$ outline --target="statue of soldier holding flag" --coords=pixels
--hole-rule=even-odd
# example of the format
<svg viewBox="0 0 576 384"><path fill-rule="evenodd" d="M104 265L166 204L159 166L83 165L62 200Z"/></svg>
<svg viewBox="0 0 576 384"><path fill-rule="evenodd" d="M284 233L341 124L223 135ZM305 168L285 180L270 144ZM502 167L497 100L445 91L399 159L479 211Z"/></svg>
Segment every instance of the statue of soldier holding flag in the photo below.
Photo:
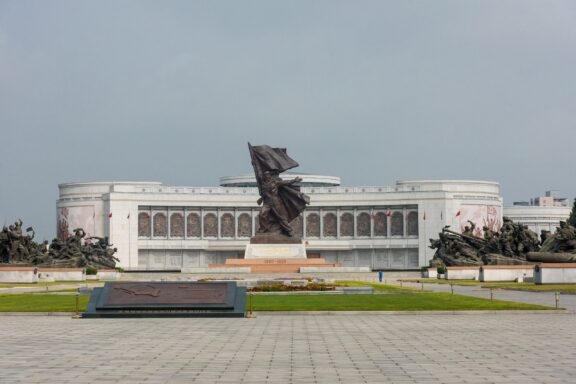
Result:
<svg viewBox="0 0 576 384"><path fill-rule="evenodd" d="M257 203L262 205L259 215L259 223L258 234L283 235L293 238L294 234L290 222L297 218L310 202L309 197L301 192L299 186L294 185L302 180L298 178L287 181L282 180L279 174L300 165L286 154L286 148L275 148L265 145L253 146L248 143L251 159L255 174L260 196Z"/></svg>

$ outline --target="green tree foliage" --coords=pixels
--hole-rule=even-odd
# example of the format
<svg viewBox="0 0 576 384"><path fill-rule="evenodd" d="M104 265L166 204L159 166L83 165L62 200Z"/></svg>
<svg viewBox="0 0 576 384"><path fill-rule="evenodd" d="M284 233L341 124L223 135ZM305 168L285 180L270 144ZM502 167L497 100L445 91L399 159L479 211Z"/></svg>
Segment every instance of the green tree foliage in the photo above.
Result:
<svg viewBox="0 0 576 384"><path fill-rule="evenodd" d="M567 222L569 225L574 226L576 227L576 199L574 199L574 203L572 209L572 210L568 219Z"/></svg>

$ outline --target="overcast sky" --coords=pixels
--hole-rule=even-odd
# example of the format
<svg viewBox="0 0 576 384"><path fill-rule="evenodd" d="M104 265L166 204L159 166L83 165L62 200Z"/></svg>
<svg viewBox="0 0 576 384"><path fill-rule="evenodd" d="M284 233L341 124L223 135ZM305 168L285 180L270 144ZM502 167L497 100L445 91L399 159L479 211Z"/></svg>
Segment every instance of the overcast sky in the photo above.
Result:
<svg viewBox="0 0 576 384"><path fill-rule="evenodd" d="M0 1L0 221L10 223L21 217L25 224L36 227L39 239L54 237L58 183L76 181L160 181L168 185L202 186L217 185L219 176L251 173L246 143L284 146L301 165L298 171L340 176L344 185L390 185L401 179L476 179L500 181L505 204L540 195L547 189L558 189L565 197L576 197L576 1L442 1L310 1L102 1Z"/></svg>

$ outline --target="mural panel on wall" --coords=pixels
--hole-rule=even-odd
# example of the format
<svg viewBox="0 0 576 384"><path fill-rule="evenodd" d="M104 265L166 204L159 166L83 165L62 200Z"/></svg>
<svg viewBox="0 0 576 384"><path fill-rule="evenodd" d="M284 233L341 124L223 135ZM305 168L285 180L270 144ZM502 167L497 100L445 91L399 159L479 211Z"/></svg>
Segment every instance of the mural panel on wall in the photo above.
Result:
<svg viewBox="0 0 576 384"><path fill-rule="evenodd" d="M320 216L316 213L311 213L306 216L306 236L309 237L320 237Z"/></svg>
<svg viewBox="0 0 576 384"><path fill-rule="evenodd" d="M241 237L251 237L252 235L252 222L251 215L248 213L243 213L238 216L238 236Z"/></svg>
<svg viewBox="0 0 576 384"><path fill-rule="evenodd" d="M167 235L167 218L165 213L160 212L153 214L153 236L156 237L166 237Z"/></svg>
<svg viewBox="0 0 576 384"><path fill-rule="evenodd" d="M138 216L138 236L141 237L150 237L151 233L151 225L150 214L146 212L140 212Z"/></svg>
<svg viewBox="0 0 576 384"><path fill-rule="evenodd" d="M197 213L189 213L187 217L187 237L194 238L200 238L201 236L201 230L200 215Z"/></svg>
<svg viewBox="0 0 576 384"><path fill-rule="evenodd" d="M230 213L224 213L221 217L221 236L224 238L233 238L235 235L235 221L234 216Z"/></svg>
<svg viewBox="0 0 576 384"><path fill-rule="evenodd" d="M388 219L385 213L383 212L379 212L375 214L374 225L374 235L377 236L387 236L387 219Z"/></svg>
<svg viewBox="0 0 576 384"><path fill-rule="evenodd" d="M347 237L352 237L354 234L354 217L352 213L344 213L341 215L340 224L340 236Z"/></svg>
<svg viewBox="0 0 576 384"><path fill-rule="evenodd" d="M179 213L172 213L170 217L170 236L173 237L184 237L184 218L183 214Z"/></svg>
<svg viewBox="0 0 576 384"><path fill-rule="evenodd" d="M77 228L81 228L86 232L86 237L90 237L95 235L95 211L93 206L78 206L74 207L63 207L58 210L57 229L57 237L62 240L73 234L73 230Z"/></svg>
<svg viewBox="0 0 576 384"><path fill-rule="evenodd" d="M465 226L469 226L468 220L476 224L474 231L475 236L483 237L482 227L486 226L493 231L499 231L502 224L502 210L500 206L486 205L462 205L460 209L460 230L464 231Z"/></svg>
<svg viewBox="0 0 576 384"><path fill-rule="evenodd" d="M364 212L357 214L357 236L366 237L370 236L371 234L371 217L368 213Z"/></svg>
<svg viewBox="0 0 576 384"><path fill-rule="evenodd" d="M324 215L323 222L323 236L326 237L336 237L337 235L337 218L336 214L332 213L327 213Z"/></svg>

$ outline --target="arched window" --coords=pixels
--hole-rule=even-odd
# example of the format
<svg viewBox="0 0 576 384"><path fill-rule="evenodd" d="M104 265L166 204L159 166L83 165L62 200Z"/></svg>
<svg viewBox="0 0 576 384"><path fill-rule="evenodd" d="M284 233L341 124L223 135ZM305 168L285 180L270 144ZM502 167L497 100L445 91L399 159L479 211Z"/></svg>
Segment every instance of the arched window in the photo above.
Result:
<svg viewBox="0 0 576 384"><path fill-rule="evenodd" d="M344 213L341 215L340 222L340 236L345 237L350 237L354 236L354 218L353 214L349 213Z"/></svg>
<svg viewBox="0 0 576 384"><path fill-rule="evenodd" d="M172 213L170 216L170 237L184 237L184 218L182 214L180 213Z"/></svg>
<svg viewBox="0 0 576 384"><path fill-rule="evenodd" d="M403 214L397 211L392 214L391 219L391 235L394 236L404 236L404 221Z"/></svg>
<svg viewBox="0 0 576 384"><path fill-rule="evenodd" d="M371 218L369 214L365 212L363 212L357 215L357 236L368 237L371 235Z"/></svg>
<svg viewBox="0 0 576 384"><path fill-rule="evenodd" d="M326 213L323 218L323 236L326 237L336 237L337 235L337 216L333 213Z"/></svg>

